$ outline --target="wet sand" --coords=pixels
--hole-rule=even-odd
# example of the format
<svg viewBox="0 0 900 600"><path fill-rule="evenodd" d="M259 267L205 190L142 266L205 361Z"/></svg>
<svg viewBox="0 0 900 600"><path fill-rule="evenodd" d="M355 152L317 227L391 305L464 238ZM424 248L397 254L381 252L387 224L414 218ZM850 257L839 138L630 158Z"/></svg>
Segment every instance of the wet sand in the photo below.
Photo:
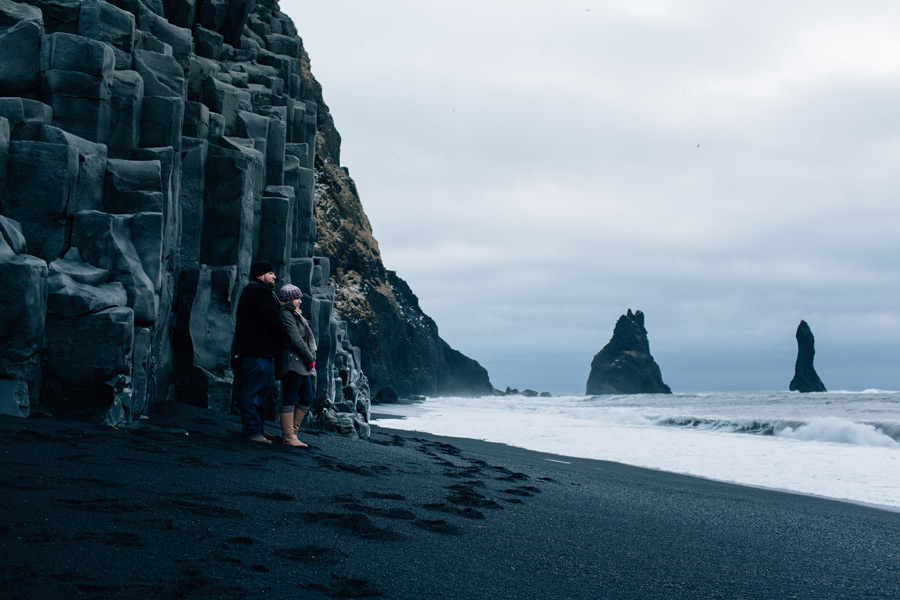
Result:
<svg viewBox="0 0 900 600"><path fill-rule="evenodd" d="M368 442L302 429L300 436L311 448L262 447L240 439L236 418L176 404L147 420L119 430L64 419L0 417L0 584L3 598L483 598L780 598L900 598L900 513L811 497L738 486L604 462L547 455L489 443L377 428Z"/></svg>

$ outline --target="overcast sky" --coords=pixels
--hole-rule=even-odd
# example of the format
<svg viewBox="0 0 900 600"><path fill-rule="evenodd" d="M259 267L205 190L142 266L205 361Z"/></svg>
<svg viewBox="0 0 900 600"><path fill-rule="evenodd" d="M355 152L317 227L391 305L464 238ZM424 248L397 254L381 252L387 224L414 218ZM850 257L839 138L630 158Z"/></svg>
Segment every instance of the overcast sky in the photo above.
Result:
<svg viewBox="0 0 900 600"><path fill-rule="evenodd" d="M616 319L630 308L644 310L651 351L673 391L786 390L793 375L797 324L805 318L816 337L816 369L829 390L900 389L900 3L889 1L569 1L486 0L462 1L281 0L282 9L294 19L342 139L342 162L355 180L386 265L408 282L446 341L487 368L494 386L583 394L593 356L609 341Z"/></svg>

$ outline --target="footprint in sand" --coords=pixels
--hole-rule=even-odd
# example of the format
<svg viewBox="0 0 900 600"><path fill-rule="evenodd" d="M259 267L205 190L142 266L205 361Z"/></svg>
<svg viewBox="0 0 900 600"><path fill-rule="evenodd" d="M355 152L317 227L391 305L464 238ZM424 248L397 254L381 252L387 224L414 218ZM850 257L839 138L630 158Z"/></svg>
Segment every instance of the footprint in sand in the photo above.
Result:
<svg viewBox="0 0 900 600"><path fill-rule="evenodd" d="M339 598L366 598L383 597L383 594L367 580L354 578L347 578L332 574L332 582L326 585L320 584L308 584L302 587L308 590L323 593L328 597Z"/></svg>
<svg viewBox="0 0 900 600"><path fill-rule="evenodd" d="M390 530L378 527L367 515L360 513L341 514L337 513L310 513L303 516L308 523L320 523L347 531L362 538L388 541L404 539L401 535Z"/></svg>

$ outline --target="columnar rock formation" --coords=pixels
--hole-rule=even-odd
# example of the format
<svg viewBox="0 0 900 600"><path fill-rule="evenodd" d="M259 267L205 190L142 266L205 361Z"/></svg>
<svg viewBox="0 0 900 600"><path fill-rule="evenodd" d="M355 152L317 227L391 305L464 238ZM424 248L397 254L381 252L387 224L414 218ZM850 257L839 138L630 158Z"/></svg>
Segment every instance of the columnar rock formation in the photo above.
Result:
<svg viewBox="0 0 900 600"><path fill-rule="evenodd" d="M0 412L19 414L81 410L117 424L147 413L151 404L168 398L222 410L232 409L230 346L236 302L254 260L272 261L280 282L294 282L310 300L302 304L318 341L316 400L317 418L333 427L366 435L370 393L361 365L367 364L384 394L491 391L485 369L446 346L406 285L384 268L352 181L339 164L339 140L294 25L272 0L0 0L0 267L8 289L0 301Z"/></svg>
<svg viewBox="0 0 900 600"><path fill-rule="evenodd" d="M320 418L336 426L365 434L369 397L358 349L350 343L346 324L335 314L328 259L314 254L316 225L313 215L316 105L301 81L300 42L292 23L273 2L94 0L0 0L0 185L4 240L0 248L0 267L16 293L4 295L0 379L6 412L91 410L115 424L146 413L150 404L168 397L223 410L231 409L230 345L235 304L254 259L275 263L280 281L297 284L311 300L303 304L319 342L317 397Z"/></svg>
<svg viewBox="0 0 900 600"><path fill-rule="evenodd" d="M815 353L815 340L810 328L805 320L801 320L796 332L796 336L798 347L798 352L795 364L795 374L789 386L790 391L807 392L827 392L813 365Z"/></svg>
<svg viewBox="0 0 900 600"><path fill-rule="evenodd" d="M644 314L639 310L633 313L630 308L625 315L621 316L616 323L612 338L604 348L594 356L586 388L586 395L655 393L670 394L671 390L662 380L660 369L650 353L647 332L644 326Z"/></svg>

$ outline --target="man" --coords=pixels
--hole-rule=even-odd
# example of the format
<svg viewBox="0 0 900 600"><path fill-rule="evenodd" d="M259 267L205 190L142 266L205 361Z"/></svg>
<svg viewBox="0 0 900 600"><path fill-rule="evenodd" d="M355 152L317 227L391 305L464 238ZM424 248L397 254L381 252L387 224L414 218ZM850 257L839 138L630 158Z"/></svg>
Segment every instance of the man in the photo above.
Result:
<svg viewBox="0 0 900 600"><path fill-rule="evenodd" d="M231 353L236 382L239 386L240 410L242 425L242 435L252 441L269 445L276 436L264 432L263 404L266 398L270 379L273 373L275 360L281 350L285 337L279 314L279 303L274 292L275 275L273 266L269 262L259 261L251 266L249 283L241 293L236 314L235 332Z"/></svg>

